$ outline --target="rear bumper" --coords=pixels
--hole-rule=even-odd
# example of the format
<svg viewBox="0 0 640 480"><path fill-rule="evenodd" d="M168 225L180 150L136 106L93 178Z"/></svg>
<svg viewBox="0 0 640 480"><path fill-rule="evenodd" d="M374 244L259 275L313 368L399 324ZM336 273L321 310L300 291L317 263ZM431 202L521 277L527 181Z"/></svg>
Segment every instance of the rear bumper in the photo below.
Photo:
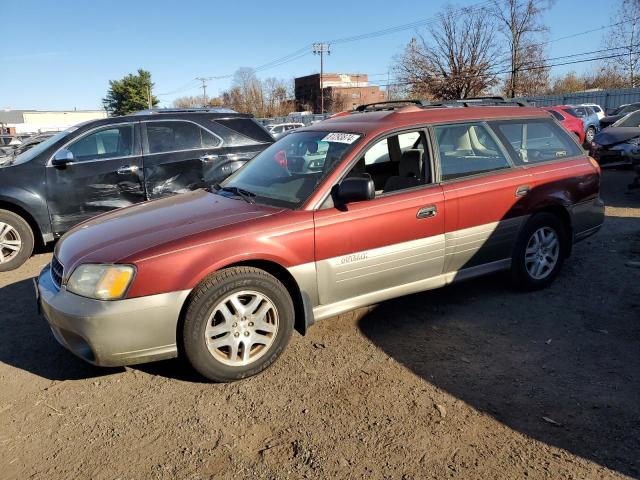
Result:
<svg viewBox="0 0 640 480"><path fill-rule="evenodd" d="M570 209L571 221L574 242L582 240L596 233L601 227L604 221L605 213L605 206L603 201L599 197L576 204Z"/></svg>
<svg viewBox="0 0 640 480"><path fill-rule="evenodd" d="M64 287L59 288L53 283L48 266L39 275L36 286L39 310L48 322L55 337L59 343L84 360L95 365L106 366L119 366L153 361L177 356L176 337L177 325L181 309L189 293L188 290L137 298L114 301L100 301L83 297L67 292Z"/></svg>

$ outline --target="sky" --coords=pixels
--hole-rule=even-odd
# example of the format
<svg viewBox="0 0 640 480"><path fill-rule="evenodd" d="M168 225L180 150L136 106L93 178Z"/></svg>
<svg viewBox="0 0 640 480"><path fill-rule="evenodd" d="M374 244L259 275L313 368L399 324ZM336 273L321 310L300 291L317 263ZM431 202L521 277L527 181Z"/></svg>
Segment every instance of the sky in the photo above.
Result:
<svg viewBox="0 0 640 480"><path fill-rule="evenodd" d="M3 47L0 51L0 108L50 110L99 109L110 79L118 79L141 68L150 71L161 106L171 106L172 99L187 95L202 95L202 90L195 77L217 77L231 74L240 67L258 67L298 51L292 60L258 72L260 78L273 77L286 79L319 72L319 57L312 54L310 44L339 39L433 18L448 4L458 7L479 4L480 0L447 1L443 0L325 0L321 2L280 0L276 1L238 0L152 0L55 0L22 0L2 3L0 34ZM548 55L558 57L601 49L606 29L561 40L566 36L609 25L619 0L558 0L542 19L548 27ZM385 83L393 58L422 27L412 27L387 35L332 45L330 56L325 57L325 72L368 73L371 80ZM597 67L595 62L553 68L552 76L572 70L582 72ZM213 95L230 86L229 77L208 81L207 95Z"/></svg>

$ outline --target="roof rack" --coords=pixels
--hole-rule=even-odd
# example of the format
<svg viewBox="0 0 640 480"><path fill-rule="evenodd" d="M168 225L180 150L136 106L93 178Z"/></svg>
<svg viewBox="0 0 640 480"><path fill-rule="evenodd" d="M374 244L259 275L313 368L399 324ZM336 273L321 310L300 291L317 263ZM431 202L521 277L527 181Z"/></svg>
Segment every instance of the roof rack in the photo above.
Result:
<svg viewBox="0 0 640 480"><path fill-rule="evenodd" d="M529 106L528 102L512 99L506 99L501 96L480 96L454 100L443 100L425 101L417 99L395 100L386 101L360 105L350 112L350 113L396 110L411 105L421 108L441 108L461 106L463 107L482 106L502 106L513 105L523 107Z"/></svg>
<svg viewBox="0 0 640 480"><path fill-rule="evenodd" d="M506 99L502 96L480 96L476 97L469 97L464 99L454 100L454 102L461 103L466 107L480 104L485 105L507 105L509 104L524 107L528 106L528 103L525 101L519 101L512 98L510 99Z"/></svg>
<svg viewBox="0 0 640 480"><path fill-rule="evenodd" d="M415 105L420 107L425 106L421 100L413 99L408 99L406 100L394 100L378 102L367 104L360 105L353 110L359 112L369 111L392 110L398 108L403 107L409 104Z"/></svg>

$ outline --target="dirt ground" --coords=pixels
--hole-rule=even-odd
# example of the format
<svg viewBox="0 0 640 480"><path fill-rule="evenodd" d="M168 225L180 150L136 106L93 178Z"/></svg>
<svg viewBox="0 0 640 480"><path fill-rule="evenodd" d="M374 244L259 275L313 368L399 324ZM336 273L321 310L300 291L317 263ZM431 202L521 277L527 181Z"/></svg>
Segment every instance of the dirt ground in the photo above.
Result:
<svg viewBox="0 0 640 480"><path fill-rule="evenodd" d="M552 288L531 294L516 293L502 274L391 301L316 324L304 338L296 334L286 352L267 372L237 384L207 384L178 360L120 369L100 369L84 363L57 345L44 321L36 315L31 279L50 258L50 253L39 254L17 271L0 275L0 478L95 479L322 478L412 479L443 478L465 479L520 478L569 479L640 478L640 268L629 262L640 262L640 193L623 194L632 172L608 171L604 175L603 196L608 206L605 227L595 236L578 244Z"/></svg>

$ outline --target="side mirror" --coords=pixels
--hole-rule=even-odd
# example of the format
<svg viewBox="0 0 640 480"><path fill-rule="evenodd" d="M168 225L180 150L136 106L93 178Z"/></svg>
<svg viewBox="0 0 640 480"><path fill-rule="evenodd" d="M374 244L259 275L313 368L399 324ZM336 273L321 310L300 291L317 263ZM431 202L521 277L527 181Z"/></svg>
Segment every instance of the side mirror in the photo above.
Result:
<svg viewBox="0 0 640 480"><path fill-rule="evenodd" d="M71 163L74 161L74 156L71 150L63 149L58 151L55 155L52 160L52 165L61 167Z"/></svg>
<svg viewBox="0 0 640 480"><path fill-rule="evenodd" d="M334 201L338 204L344 204L361 201L372 200L375 196L375 188L373 180L367 177L347 177L340 184L335 187L334 194Z"/></svg>

